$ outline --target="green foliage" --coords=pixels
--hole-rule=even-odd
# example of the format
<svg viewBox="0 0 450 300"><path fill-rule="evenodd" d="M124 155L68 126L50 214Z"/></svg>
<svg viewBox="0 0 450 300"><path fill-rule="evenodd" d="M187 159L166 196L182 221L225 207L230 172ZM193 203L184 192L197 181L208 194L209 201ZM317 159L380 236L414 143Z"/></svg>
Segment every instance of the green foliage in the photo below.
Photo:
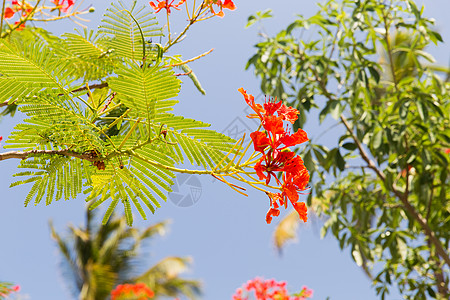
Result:
<svg viewBox="0 0 450 300"><path fill-rule="evenodd" d="M27 183L33 184L24 204L34 201L35 205L45 199L47 206L54 200L74 198L82 192L88 194L86 201L95 200L94 208L109 200L109 206L103 221L104 225L120 201L123 205L128 225L132 225L132 206L145 218L145 206L153 213L170 191L176 171L206 174L232 149L235 141L217 132L205 129L209 124L171 114L180 88L180 81L175 75L171 65L175 58L164 56L160 45L151 43L151 37L161 36L161 30L149 8L137 8L136 1L132 1L130 10L120 1L111 6L106 12L99 32L88 31L64 34L61 38L54 36L42 29L28 29L12 35L10 40L0 40L0 100L16 105L27 117L25 123L17 125L4 148L22 149L27 154L18 167L25 170L15 175L24 178L10 185L15 186ZM183 162L186 156L190 162L205 170L184 170L175 167Z"/></svg>
<svg viewBox="0 0 450 300"><path fill-rule="evenodd" d="M155 299L167 296L173 297L184 295L193 300L200 292L200 283L195 280L181 278L180 274L189 269L190 258L176 257L166 257L147 269L141 267L148 263L140 251L142 244L158 235L162 235L166 233L167 222L157 223L140 230L135 228L126 227L126 217L113 217L103 226L96 226L95 217L91 210L87 210L85 227L70 227L68 238L62 237L56 232L52 224L50 226L53 238L56 242L63 259L62 264L65 279L75 298L86 300L96 300L109 299L110 292L119 284L144 282L155 292ZM140 266L139 270L136 266Z"/></svg>
<svg viewBox="0 0 450 300"><path fill-rule="evenodd" d="M372 280L378 294L384 300L394 285L408 299L432 298L448 299L450 266L449 250L450 208L449 169L450 157L445 150L450 148L450 83L440 77L432 63L434 58L425 50L430 44L442 41L441 36L433 28L433 21L424 17L413 1L395 1L389 4L378 1L330 1L323 5L317 14L309 18L300 17L275 36L266 38L256 45L257 53L248 61L247 68L253 67L260 80L263 93L282 98L299 109L303 117L296 126L302 126L309 112L322 122L330 116L336 120L341 129L334 142L320 143L318 138L313 137L303 156L309 170L313 173L313 193L308 200L317 210L327 216L322 233L331 232L338 240L341 248L349 249L357 265L361 266ZM318 38L306 41L296 38L305 30L313 31Z"/></svg>
<svg viewBox="0 0 450 300"><path fill-rule="evenodd" d="M132 2L131 8L127 9L125 5L119 1L117 5L113 3L106 13L100 27L100 33L104 33L110 37L106 43L109 49L122 59L130 59L135 61L139 61L152 58L151 56L146 58L146 44L151 42L151 37L162 36L161 30L157 25L156 17L154 17L152 12L144 7L136 9L136 1ZM153 51L153 56L156 56Z"/></svg>
<svg viewBox="0 0 450 300"><path fill-rule="evenodd" d="M14 292L13 288L13 284L12 283L0 281L0 299L7 299L9 294L12 292Z"/></svg>
<svg viewBox="0 0 450 300"><path fill-rule="evenodd" d="M262 12L262 11L255 12L257 13L248 17L247 23L245 27L247 28L251 26L257 22L261 22L264 18L265 19L273 17L272 13L273 12L269 9L266 10Z"/></svg>

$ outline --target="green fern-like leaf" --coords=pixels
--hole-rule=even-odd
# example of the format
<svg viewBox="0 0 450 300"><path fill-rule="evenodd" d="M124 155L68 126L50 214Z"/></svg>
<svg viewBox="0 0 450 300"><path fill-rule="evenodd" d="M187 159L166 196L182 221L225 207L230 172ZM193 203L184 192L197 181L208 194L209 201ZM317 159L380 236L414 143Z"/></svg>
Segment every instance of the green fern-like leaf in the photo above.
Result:
<svg viewBox="0 0 450 300"><path fill-rule="evenodd" d="M170 101L169 99L176 97L180 89L180 82L174 75L173 71L169 68L164 68L157 66L142 68L132 64L128 64L117 70L118 77L111 78L108 82L112 90L117 92L119 99L128 107L132 109L131 114L136 117L148 118L148 111L151 107L155 107L158 112L162 112L171 110L176 101ZM154 115L155 111L149 112Z"/></svg>
<svg viewBox="0 0 450 300"><path fill-rule="evenodd" d="M110 198L114 199L108 208L112 209L116 206L119 200L124 204L128 224L132 225L131 202L135 206L143 219L147 218L140 201L154 214L155 207L160 207L159 199L166 200L166 193L171 191L170 187L173 183L171 178L176 177L172 172L155 167L144 160L134 158L130 158L130 166L124 167L120 167L121 161L113 160L106 168L106 170L98 170L92 177L92 190L86 201L93 199L98 198L91 207L92 209L98 206ZM142 157L150 157L159 160L158 156L154 157L151 153L156 151L157 147L153 146L148 146L138 151ZM165 162L170 162L166 157ZM107 218L103 219L106 223Z"/></svg>
<svg viewBox="0 0 450 300"><path fill-rule="evenodd" d="M73 199L82 191L83 173L87 171L89 167L82 161L77 159L60 156L42 156L20 162L19 168L28 169L33 169L33 171L26 171L15 174L14 177L23 176L28 176L29 178L25 180L20 180L11 184L11 187L33 182L33 185L25 200L26 207L33 198L35 205L39 204L45 196L46 205L51 204L53 200L59 201L64 196L65 200Z"/></svg>
<svg viewBox="0 0 450 300"><path fill-rule="evenodd" d="M70 70L75 78L82 78L86 81L92 80L96 80L104 78L113 72L114 66L116 63L115 59L111 57L111 51L106 44L105 40L100 34L94 34L94 32L85 30L82 34L78 32L77 34L71 33L66 33L61 37L65 38L58 45L52 44L53 47L57 53L67 61L69 62L72 67Z"/></svg>
<svg viewBox="0 0 450 300"><path fill-rule="evenodd" d="M144 58L144 47L145 43L150 41L152 37L162 36L161 29L156 26L157 22L152 12L144 7L136 8L136 1L133 1L129 10L120 0L118 3L113 5L108 9L100 26L100 32L111 36L112 38L109 43L110 49L114 49L114 53L119 57L142 61Z"/></svg>
<svg viewBox="0 0 450 300"><path fill-rule="evenodd" d="M8 144L3 148L24 148L27 150L37 147L42 146L50 147L50 149L57 149L61 147L69 148L74 151L85 152L83 151L94 150L103 154L105 142L100 137L101 129L99 128L83 115L83 111L80 106L71 102L66 99L65 95L55 94L45 94L45 96L41 93L32 98L28 98L22 101L22 104L19 109L31 118L24 121L26 122L16 126L9 139Z"/></svg>
<svg viewBox="0 0 450 300"><path fill-rule="evenodd" d="M25 151L32 150L28 159L22 161L19 167L24 170L15 175L21 179L10 185L15 186L31 183L32 187L25 200L27 206L32 200L36 204L44 202L48 205L55 200L75 198L81 192L87 195L87 201L94 201L92 209L104 203L108 205L103 222L107 221L119 203L123 205L127 223L132 225L134 209L146 220L148 210L152 213L165 201L173 183L175 172L187 172L176 168L186 158L193 164L208 170L215 168L219 162L229 163L230 158L224 158L233 148L235 141L208 128L209 124L171 114L182 84L171 67L162 64L170 60L147 45L151 37L162 35L151 10L142 8L137 10L134 0L129 10L119 1L110 8L105 15L99 34L89 31L75 34L67 33L61 38L55 37L45 31L33 30L21 34L25 36L31 35L35 41L26 42L17 36L8 41L0 40L0 100L18 101L19 109L28 116L24 123L17 125L8 140L5 148L19 148ZM94 85L95 91L85 88L85 82L99 79L103 83Z"/></svg>
<svg viewBox="0 0 450 300"><path fill-rule="evenodd" d="M66 87L74 80L69 77L69 73L65 71L67 66L50 51L49 47L40 42L24 44L20 48L18 44L13 45L4 40L0 40L0 74L6 78L14 78L19 83L25 84L25 88L52 89L58 89L63 93Z"/></svg>

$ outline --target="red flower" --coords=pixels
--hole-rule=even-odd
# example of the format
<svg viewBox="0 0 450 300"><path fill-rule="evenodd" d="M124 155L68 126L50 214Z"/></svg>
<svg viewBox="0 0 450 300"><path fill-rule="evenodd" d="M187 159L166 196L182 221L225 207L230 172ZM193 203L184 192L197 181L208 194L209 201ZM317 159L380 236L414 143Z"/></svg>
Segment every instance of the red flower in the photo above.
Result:
<svg viewBox="0 0 450 300"><path fill-rule="evenodd" d="M267 137L263 132L256 131L252 133L251 132L250 136L253 142L255 151L258 151L263 153L265 148L270 145L270 141Z"/></svg>
<svg viewBox="0 0 450 300"><path fill-rule="evenodd" d="M277 111L279 116L283 118L283 120L285 120L291 122L293 125L298 118L299 111L291 107L287 107L287 106L283 104Z"/></svg>
<svg viewBox="0 0 450 300"><path fill-rule="evenodd" d="M297 202L299 198L299 196L297 192L297 190L294 184L290 182L286 183L284 183L282 189L283 187L283 190L282 195L288 198L291 202L293 204Z"/></svg>
<svg viewBox="0 0 450 300"><path fill-rule="evenodd" d="M300 217L304 222L307 222L307 208L304 202L296 202L298 203L293 203L293 206L295 210L296 210Z"/></svg>
<svg viewBox="0 0 450 300"><path fill-rule="evenodd" d="M267 177L264 173L264 172L268 172L267 171L266 165L262 165L261 163L263 159L262 157L255 165L254 168L260 180L266 179L266 183L267 185L270 181L270 175L269 173Z"/></svg>
<svg viewBox="0 0 450 300"><path fill-rule="evenodd" d="M309 289L305 286L303 286L301 291L300 294L301 297L307 297L305 298L312 297L313 294L313 290L311 289Z"/></svg>
<svg viewBox="0 0 450 300"><path fill-rule="evenodd" d="M266 220L267 224L270 224L273 216L277 216L280 214L279 207L284 205L286 208L287 202L286 195L299 215L300 219L307 223L307 208L305 202L298 202L298 195L296 189L291 185L284 188L282 193L272 193L268 192L267 194L270 200L270 207L268 212L266 216ZM289 198L292 197L293 199Z"/></svg>
<svg viewBox="0 0 450 300"><path fill-rule="evenodd" d="M13 17L15 13L13 9L9 7L7 7L6 9L5 7L4 18L7 19L11 18Z"/></svg>
<svg viewBox="0 0 450 300"><path fill-rule="evenodd" d="M278 282L273 279L268 280L264 280L260 278L256 278L249 281L241 288L237 289L233 296L233 300L240 300L249 299L250 293L253 292L256 300L304 300L312 295L312 291L304 287L300 293L300 297L298 296L289 296L287 289L287 283L283 281Z"/></svg>
<svg viewBox="0 0 450 300"><path fill-rule="evenodd" d="M445 149L445 153L448 154L450 154L450 148L446 148L448 149Z"/></svg>
<svg viewBox="0 0 450 300"><path fill-rule="evenodd" d="M309 173L305 167L303 165L303 168L294 175L292 180L297 189L297 190L301 191L306 189L310 178Z"/></svg>
<svg viewBox="0 0 450 300"><path fill-rule="evenodd" d="M291 160L295 155L295 153L290 151L281 151L277 150L270 150L267 154L263 153L263 155L257 163L256 163L254 168L260 180L266 179L267 186L270 182L271 176L273 176L277 182L277 184L281 184L274 172L281 171L285 171L285 167L287 162ZM262 173L267 171L267 176ZM264 161L265 165L260 164Z"/></svg>
<svg viewBox="0 0 450 300"><path fill-rule="evenodd" d="M283 129L283 120L293 123L297 120L299 112L295 109L287 106L273 99L266 100L263 106L255 103L254 97L242 88L237 90L243 95L246 102L256 113L248 116L250 118L259 118L265 130L264 132L256 131L250 134L256 152L260 152L262 156L257 162L254 167L259 180L265 180L265 184L269 185L271 178L274 177L278 185L281 185L282 192L277 194L266 192L270 200L270 205L269 210L266 216L266 222L270 223L273 217L280 214L278 207L282 205L286 207L288 200L290 201L299 214L300 218L306 222L307 217L305 204L296 203L299 199L299 192L306 189L309 181L309 174L301 157L292 152L287 148L309 141L306 132L299 128L292 136L288 129ZM281 172L282 184L275 172ZM274 116L277 111L278 116Z"/></svg>
<svg viewBox="0 0 450 300"><path fill-rule="evenodd" d="M152 1L149 2L150 5L155 11L156 14L164 8L166 9L168 14L170 15L171 11L170 8L172 7L178 10L181 10L177 7L183 4L186 0L179 0L181 1L177 4L173 4L173 2L176 0L173 0L169 3L170 0L165 0L159 1L161 0L155 0L158 2L157 5Z"/></svg>
<svg viewBox="0 0 450 300"><path fill-rule="evenodd" d="M154 297L154 293L146 284L142 283L139 283L135 284L122 284L117 286L111 293L111 299L114 300L122 299L126 299L130 297L137 297L138 300L146 300Z"/></svg>
<svg viewBox="0 0 450 300"><path fill-rule="evenodd" d="M300 173L304 170L306 170L304 164L304 163L300 156L299 157L298 155L293 158L287 161L286 161L284 170L286 175L286 179L284 180L290 180L288 179Z"/></svg>
<svg viewBox="0 0 450 300"><path fill-rule="evenodd" d="M274 135L284 133L283 122L282 118L271 115L268 115L263 118L262 123L263 127L268 131Z"/></svg>
<svg viewBox="0 0 450 300"><path fill-rule="evenodd" d="M263 108L260 104L255 104L253 95L247 93L243 88L239 88L238 91L243 95L246 102L257 114L258 115L250 115L247 117L252 118L258 118L262 119L262 117L261 113L265 113L265 111Z"/></svg>
<svg viewBox="0 0 450 300"><path fill-rule="evenodd" d="M305 142L309 140L305 131L301 129L297 129L299 130L292 135L285 135L280 138L280 142L284 144L287 147L289 147L297 145Z"/></svg>
<svg viewBox="0 0 450 300"><path fill-rule="evenodd" d="M222 6L224 8L226 8L230 10L235 10L236 8L235 4L230 0L224 0Z"/></svg>
<svg viewBox="0 0 450 300"><path fill-rule="evenodd" d="M224 15L223 11L222 10L224 8L231 10L237 9L234 3L230 0L222 0L224 1L218 0L206 0L205 3L207 5L210 7L211 13L220 17L223 17ZM213 5L217 5L219 7L220 11L217 13L216 14L213 8Z"/></svg>
<svg viewBox="0 0 450 300"><path fill-rule="evenodd" d="M15 30L19 31L23 30L25 27L25 23L24 23L20 24L20 26ZM20 23L21 22L17 21L14 23L16 25Z"/></svg>
<svg viewBox="0 0 450 300"><path fill-rule="evenodd" d="M281 101L280 102L267 102L264 104L265 114L268 115L272 115L279 110L282 104ZM276 99L274 100L276 101Z"/></svg>
<svg viewBox="0 0 450 300"><path fill-rule="evenodd" d="M52 1L58 8L59 9L63 12L67 12L69 8L73 6L75 1L73 0L52 0ZM65 1L66 3L64 7L64 5Z"/></svg>
<svg viewBox="0 0 450 300"><path fill-rule="evenodd" d="M280 212L280 210L279 209L271 208L270 208L266 216L266 220L267 224L270 224L272 220L272 216L279 216Z"/></svg>

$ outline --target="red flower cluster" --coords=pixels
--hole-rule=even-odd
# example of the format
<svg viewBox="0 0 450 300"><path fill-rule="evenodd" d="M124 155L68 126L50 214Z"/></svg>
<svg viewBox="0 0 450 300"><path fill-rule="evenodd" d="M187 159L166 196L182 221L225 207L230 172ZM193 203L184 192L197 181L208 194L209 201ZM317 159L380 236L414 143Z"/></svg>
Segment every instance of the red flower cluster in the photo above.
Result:
<svg viewBox="0 0 450 300"><path fill-rule="evenodd" d="M224 16L223 9L224 8L231 10L235 10L236 8L235 4L230 0L205 0L205 4L210 8L212 14L222 17ZM217 13L215 12L213 6L214 5L215 5L221 10Z"/></svg>
<svg viewBox="0 0 450 300"><path fill-rule="evenodd" d="M307 222L307 209L305 203L297 202L299 199L298 192L306 189L309 181L309 174L301 157L292 152L287 148L309 141L306 132L301 129L292 134L283 127L283 120L293 123L297 120L299 112L292 107L288 107L281 102L271 101L266 102L264 106L255 103L253 95L248 94L242 87L239 90L244 97L246 102L256 113L248 116L250 118L259 118L265 131L256 131L250 134L252 139L255 151L259 152L263 155L254 167L254 168L260 180L265 179L267 186L270 182L272 177L276 180L277 184L281 185L282 193L267 193L270 199L270 208L266 217L266 221L269 225L273 217L280 214L279 207L284 205L286 208L288 198L303 221ZM282 172L282 183L277 177L276 172Z"/></svg>
<svg viewBox="0 0 450 300"><path fill-rule="evenodd" d="M4 18L7 19L12 18L14 16L15 12L11 7L6 7L8 8L5 8L4 14Z"/></svg>
<svg viewBox="0 0 450 300"><path fill-rule="evenodd" d="M24 1L12 0L12 7L6 7L4 13L4 18L7 19L13 18L16 13L20 13L20 15L24 17L31 13L33 9L33 7L28 3ZM17 30L21 30L25 27L25 23L22 23ZM16 21L15 24L19 24L19 21Z"/></svg>
<svg viewBox="0 0 450 300"><path fill-rule="evenodd" d="M68 9L74 5L75 0L51 0L61 11L65 13Z"/></svg>
<svg viewBox="0 0 450 300"><path fill-rule="evenodd" d="M154 293L146 284L142 283L138 283L136 284L122 284L117 286L111 293L111 299L113 300L124 299L128 299L125 297L133 297L138 299L136 300L146 300L154 297Z"/></svg>
<svg viewBox="0 0 450 300"><path fill-rule="evenodd" d="M224 8L231 10L237 9L232 0L204 0L203 4L205 8L208 7L213 15L216 15L222 17L224 16L223 9ZM179 6L183 4L187 0L180 0L177 4L173 4L176 0L169 1L171 0L156 0L157 2L156 4L152 1L149 2L150 5L155 11L157 13L163 9L166 9L168 15L170 15L171 11L170 9L173 8L180 10ZM219 10L217 14L212 5L216 5Z"/></svg>
<svg viewBox="0 0 450 300"><path fill-rule="evenodd" d="M300 295L300 297L307 298L312 297L313 295L313 290L311 289L309 289L305 286L303 286L301 292L299 293ZM301 298L300 298L301 300L303 299Z"/></svg>
<svg viewBox="0 0 450 300"><path fill-rule="evenodd" d="M152 1L149 2L150 5L155 11L156 14L164 8L168 11L167 12L169 16L171 12L170 8L172 7L178 10L180 10L178 7L183 4L186 0L180 0L177 4L173 4L175 0L173 0L169 3L170 0L165 0L159 1L161 0L155 0L157 1L157 5Z"/></svg>
<svg viewBox="0 0 450 300"><path fill-rule="evenodd" d="M33 6L26 1L16 0L11 0L12 7L6 7L4 13L4 18L9 19L14 17L17 12L23 17L29 15L33 10ZM74 5L75 0L51 0L51 2L55 4L58 9L65 13L68 9ZM26 26L23 22L17 30L21 30ZM19 24L18 20L15 24Z"/></svg>
<svg viewBox="0 0 450 300"><path fill-rule="evenodd" d="M246 285L242 288L237 289L236 293L233 296L232 300L246 300L248 299L247 295L253 291L256 299L259 300L264 300L268 299L275 300L305 300L310 297L312 297L312 293L313 291L305 287L303 287L302 291L296 296L289 296L286 288L287 282L278 282L272 279L270 280L263 280L260 278L255 278L255 279L248 281Z"/></svg>

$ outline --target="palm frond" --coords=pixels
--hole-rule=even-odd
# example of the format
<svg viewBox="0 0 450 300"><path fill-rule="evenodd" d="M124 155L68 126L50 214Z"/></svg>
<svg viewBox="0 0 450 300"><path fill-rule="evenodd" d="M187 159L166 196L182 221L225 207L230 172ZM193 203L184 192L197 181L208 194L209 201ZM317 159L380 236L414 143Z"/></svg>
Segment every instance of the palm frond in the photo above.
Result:
<svg viewBox="0 0 450 300"><path fill-rule="evenodd" d="M134 282L142 282L146 284L154 291L156 296L166 296L175 297L181 294L185 295L190 299L195 299L200 294L201 288L201 283L195 280L181 279L180 274L188 270L191 259L189 258L175 257L166 257L160 261L144 273L133 279Z"/></svg>

